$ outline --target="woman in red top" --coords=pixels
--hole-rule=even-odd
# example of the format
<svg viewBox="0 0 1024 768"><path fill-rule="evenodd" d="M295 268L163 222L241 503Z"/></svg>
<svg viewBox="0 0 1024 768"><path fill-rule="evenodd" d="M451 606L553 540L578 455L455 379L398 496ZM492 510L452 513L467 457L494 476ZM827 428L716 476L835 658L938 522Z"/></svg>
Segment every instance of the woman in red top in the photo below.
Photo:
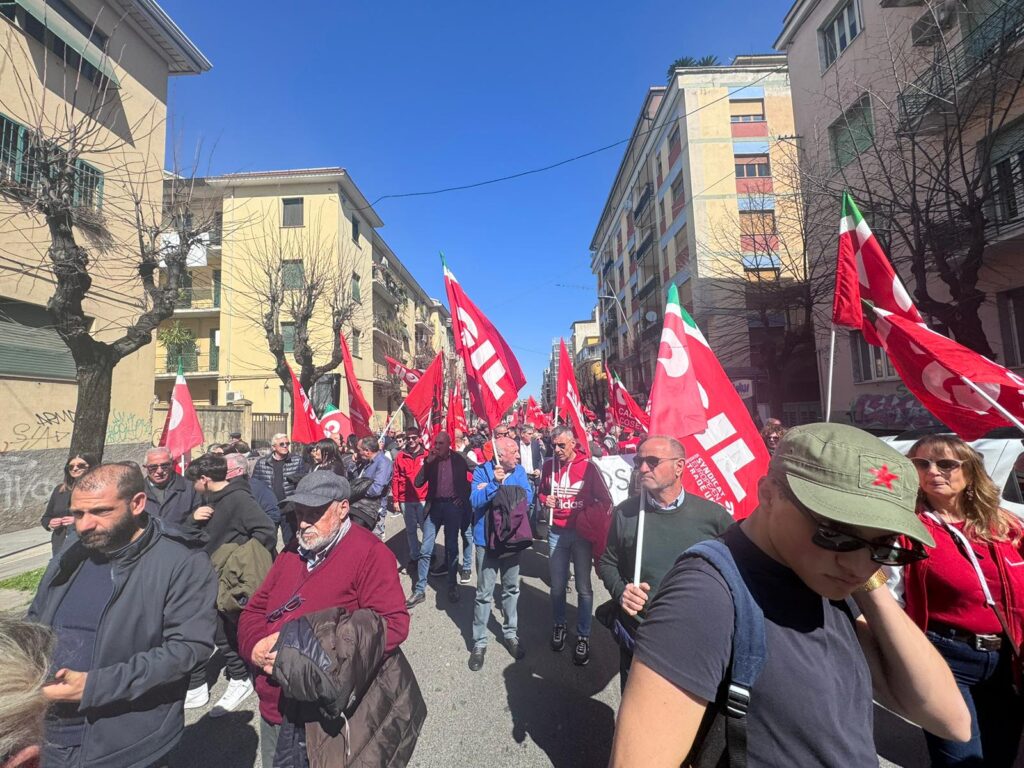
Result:
<svg viewBox="0 0 1024 768"><path fill-rule="evenodd" d="M1016 691L1019 678L1014 650L1020 648L1023 624L1021 610L1024 599L1024 563L1021 556L1022 525L1012 514L1000 508L1000 491L985 471L980 455L956 436L936 435L920 439L907 454L918 470L920 485L918 513L937 543L927 559L903 567L905 608L949 663L972 716L972 739L965 743L947 741L925 733L933 766L1011 766L1014 762L1024 720L1021 699Z"/></svg>

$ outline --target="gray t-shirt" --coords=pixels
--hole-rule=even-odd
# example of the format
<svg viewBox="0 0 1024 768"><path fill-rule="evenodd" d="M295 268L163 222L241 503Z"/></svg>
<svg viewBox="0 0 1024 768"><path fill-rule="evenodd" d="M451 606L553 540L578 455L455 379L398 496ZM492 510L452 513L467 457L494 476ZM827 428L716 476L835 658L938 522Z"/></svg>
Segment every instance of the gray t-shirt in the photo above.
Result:
<svg viewBox="0 0 1024 768"><path fill-rule="evenodd" d="M751 593L764 612L767 660L752 691L747 721L748 766L844 767L879 766L873 738L872 690L869 670L845 605L830 602L810 590L795 573L762 552L735 524L723 536ZM638 634L635 658L679 688L713 703L730 661L734 614L730 590L715 568L699 557L678 561L665 577Z"/></svg>

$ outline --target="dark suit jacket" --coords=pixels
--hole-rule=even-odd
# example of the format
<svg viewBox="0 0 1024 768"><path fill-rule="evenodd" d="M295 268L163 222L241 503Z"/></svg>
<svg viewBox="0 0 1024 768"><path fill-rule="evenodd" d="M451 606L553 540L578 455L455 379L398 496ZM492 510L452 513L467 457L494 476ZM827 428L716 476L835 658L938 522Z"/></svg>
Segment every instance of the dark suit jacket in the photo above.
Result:
<svg viewBox="0 0 1024 768"><path fill-rule="evenodd" d="M465 457L453 450L449 455L452 462L452 475L455 494L460 503L468 510L471 490L471 474ZM416 488L427 484L427 501L434 501L436 496L438 466L442 460L425 461L414 481Z"/></svg>

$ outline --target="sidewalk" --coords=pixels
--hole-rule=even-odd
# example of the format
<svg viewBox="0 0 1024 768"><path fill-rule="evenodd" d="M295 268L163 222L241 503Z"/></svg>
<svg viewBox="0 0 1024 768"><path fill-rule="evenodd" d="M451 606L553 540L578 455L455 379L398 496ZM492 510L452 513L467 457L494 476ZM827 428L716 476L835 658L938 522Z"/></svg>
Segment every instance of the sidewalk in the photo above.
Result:
<svg viewBox="0 0 1024 768"><path fill-rule="evenodd" d="M50 540L50 533L37 526L33 528L0 535L0 580L45 566L51 557Z"/></svg>

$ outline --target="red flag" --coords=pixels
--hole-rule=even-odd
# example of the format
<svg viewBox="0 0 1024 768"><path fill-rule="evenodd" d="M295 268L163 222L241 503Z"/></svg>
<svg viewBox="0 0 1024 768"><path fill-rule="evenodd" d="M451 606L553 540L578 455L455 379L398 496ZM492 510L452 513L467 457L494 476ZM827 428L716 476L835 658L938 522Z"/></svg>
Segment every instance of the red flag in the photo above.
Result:
<svg viewBox="0 0 1024 768"><path fill-rule="evenodd" d="M365 399L354 371L354 366L347 342L343 333L339 332L339 341L342 351L349 402L349 412L351 423L352 433L359 437L371 436L373 433L370 425L373 414L373 409Z"/></svg>
<svg viewBox="0 0 1024 768"><path fill-rule="evenodd" d="M456 350L464 362L472 410L492 428L501 421L505 413L515 400L526 381L518 362L505 341L489 321L469 299L451 272L444 264L445 285L449 303Z"/></svg>
<svg viewBox="0 0 1024 768"><path fill-rule="evenodd" d="M607 370L607 377L609 392L609 405L608 412L613 423L618 425L635 433L644 432L649 432L650 417L635 401L623 384L613 372Z"/></svg>
<svg viewBox="0 0 1024 768"><path fill-rule="evenodd" d="M331 404L328 404L320 421L320 426L325 438L333 438L334 434L345 438L352 433L352 426L351 421L348 416Z"/></svg>
<svg viewBox="0 0 1024 768"><path fill-rule="evenodd" d="M583 412L587 419L593 421L597 419L596 414L583 403L581 403L581 408Z"/></svg>
<svg viewBox="0 0 1024 768"><path fill-rule="evenodd" d="M455 431L460 430L464 435L468 435L469 430L462 399L459 383L457 379L450 392L446 421L446 429L453 442L455 438Z"/></svg>
<svg viewBox="0 0 1024 768"><path fill-rule="evenodd" d="M977 385L1018 420L1024 420L1024 379L981 355L930 329L922 323L915 323L904 316L876 309L865 312L866 323L874 314L874 327L885 351L908 389L943 423L967 441L978 439L991 429L1012 424L1006 417L960 378L965 378Z"/></svg>
<svg viewBox="0 0 1024 768"><path fill-rule="evenodd" d="M171 396L164 428L159 445L168 448L175 462L190 452L192 448L204 444L204 437L183 372L182 364L179 360L179 368Z"/></svg>
<svg viewBox="0 0 1024 768"><path fill-rule="evenodd" d="M666 435L678 438L705 431L708 421L698 388L697 379L691 361L686 340L687 333L682 317L682 309L675 284L671 284L668 293L663 328L650 398L650 434Z"/></svg>
<svg viewBox="0 0 1024 768"><path fill-rule="evenodd" d="M443 415L444 375L443 355L439 353L428 367L419 381L409 392L405 401L405 405L413 415L420 429L424 444L427 448L441 429Z"/></svg>
<svg viewBox="0 0 1024 768"><path fill-rule="evenodd" d="M876 346L881 346L872 324L863 317L861 299L867 300L874 306L891 313L900 315L915 323L924 322L916 307L849 193L843 193L838 258L832 320L835 325L861 330L866 341Z"/></svg>
<svg viewBox="0 0 1024 768"><path fill-rule="evenodd" d="M767 471L769 456L763 441L745 405L698 328L685 309L680 308L687 338L687 347L698 384L699 396L707 418L707 428L702 432L683 437L681 441L685 450L687 471L683 476L685 490L720 504L738 520L748 516L757 506L757 484ZM652 434L656 431L653 415L658 406L652 406Z"/></svg>
<svg viewBox="0 0 1024 768"><path fill-rule="evenodd" d="M389 356L385 356L386 361L389 373L397 376L410 387L416 384L423 375L423 371L408 367L393 358Z"/></svg>
<svg viewBox="0 0 1024 768"><path fill-rule="evenodd" d="M546 426L548 421L546 416L532 396L529 396L527 401L525 417L525 422L532 424L538 428Z"/></svg>
<svg viewBox="0 0 1024 768"><path fill-rule="evenodd" d="M567 422L571 427L577 441L579 453L590 456L589 438L586 428L572 363L563 339L561 338L556 391L556 407L567 416Z"/></svg>
<svg viewBox="0 0 1024 768"><path fill-rule="evenodd" d="M320 440L323 432L310 401L290 366L286 363L292 382L292 402L293 416L291 434L291 441L307 444Z"/></svg>

